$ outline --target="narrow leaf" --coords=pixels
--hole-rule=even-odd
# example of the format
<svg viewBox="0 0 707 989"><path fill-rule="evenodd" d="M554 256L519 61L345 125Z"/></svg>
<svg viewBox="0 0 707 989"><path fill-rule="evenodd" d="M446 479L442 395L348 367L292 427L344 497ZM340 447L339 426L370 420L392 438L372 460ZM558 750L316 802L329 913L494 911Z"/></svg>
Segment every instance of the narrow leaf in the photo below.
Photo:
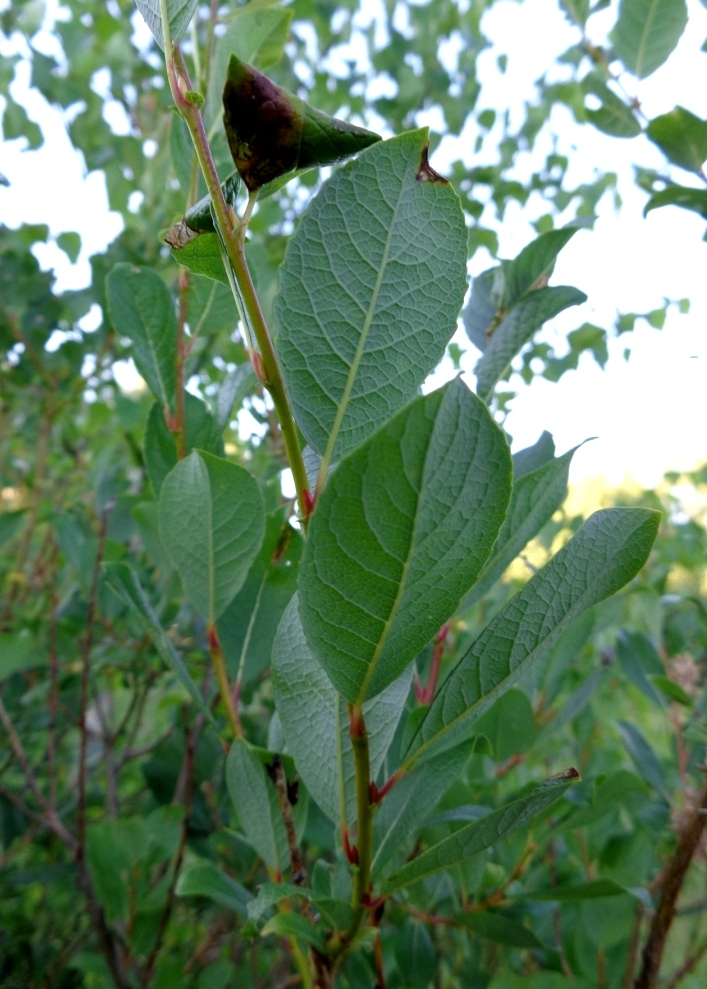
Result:
<svg viewBox="0 0 707 989"><path fill-rule="evenodd" d="M552 274L557 256L582 226L592 218L588 218L584 223L576 222L563 228L543 233L523 249L514 260L502 262L502 290L499 308L503 311L508 311L524 296L538 287Z"/></svg>
<svg viewBox="0 0 707 989"><path fill-rule="evenodd" d="M176 895L183 897L190 896L201 896L206 897L244 918L248 917L248 905L253 899L252 894L239 883L212 863L202 862L188 867L180 873L175 890Z"/></svg>
<svg viewBox="0 0 707 989"><path fill-rule="evenodd" d="M159 497L163 482L169 473L177 465L176 440L174 435L167 426L163 409L159 403L155 403L148 414L143 443L143 451L146 469L155 497ZM224 450L220 429L205 403L189 393L185 393L185 450L189 454L195 447L222 457Z"/></svg>
<svg viewBox="0 0 707 989"><path fill-rule="evenodd" d="M496 384L506 371L513 359L543 324L569 307L586 302L586 295L577 289L569 286L541 288L523 297L496 328L485 351L476 366L477 392L481 398L488 401Z"/></svg>
<svg viewBox="0 0 707 989"><path fill-rule="evenodd" d="M272 677L276 703L288 749L311 796L332 821L339 824L342 795L345 804L347 823L354 824L356 812L354 764L346 708L328 677L309 649L300 622L297 599L292 599L282 619L273 650ZM410 688L411 674L411 668L384 691L364 705L364 716L369 740L371 775L374 780L382 765L396 728Z"/></svg>
<svg viewBox="0 0 707 989"><path fill-rule="evenodd" d="M258 484L248 471L232 463L204 452L194 451L171 471L163 483L159 501L160 533L164 547L181 576L185 591L194 606L208 622L213 622L223 611L243 585L248 571L260 548L264 533L264 507Z"/></svg>
<svg viewBox="0 0 707 989"><path fill-rule="evenodd" d="M685 0L621 0L618 21L611 35L615 54L638 79L646 78L665 62L678 43L687 22L687 9Z"/></svg>
<svg viewBox="0 0 707 989"><path fill-rule="evenodd" d="M328 466L360 444L416 394L419 386L440 360L454 331L466 288L466 228L458 195L427 164L427 130L418 130L374 145L351 164L335 172L312 201L287 247L275 309L278 331L276 344L297 421L308 442Z"/></svg>
<svg viewBox="0 0 707 989"><path fill-rule="evenodd" d="M585 118L601 131L615 137L622 138L632 138L638 136L642 131L641 125L633 111L622 99L607 86L603 78L594 72L590 72L582 81L581 86L585 95L593 95L601 101L601 106L596 109L585 107L584 112Z"/></svg>
<svg viewBox="0 0 707 989"><path fill-rule="evenodd" d="M655 753L640 730L636 726L620 720L617 726L627 749L639 775L662 796L667 802L669 798L667 790L663 771Z"/></svg>
<svg viewBox="0 0 707 989"><path fill-rule="evenodd" d="M381 887L380 893L387 896L404 887L471 858L529 824L536 815L558 799L579 776L576 770L571 769L550 779L524 796L459 830L423 853L385 880Z"/></svg>
<svg viewBox="0 0 707 989"><path fill-rule="evenodd" d="M498 298L495 289L500 283L501 267L494 267L483 272L473 279L470 299L462 314L462 318L466 332L471 342L482 352L486 349L490 336L489 331L497 318L498 308Z"/></svg>
<svg viewBox="0 0 707 989"><path fill-rule="evenodd" d="M106 291L109 317L117 333L131 339L136 367L161 405L166 408L170 407L175 391L176 320L173 300L165 283L155 272L124 263L113 266L106 279Z"/></svg>
<svg viewBox="0 0 707 989"><path fill-rule="evenodd" d="M585 610L614 593L635 576L647 559L658 529L660 513L638 508L613 508L600 511L591 516L574 537L517 593L484 630L446 680L423 719L408 749L416 755L446 747L468 732L472 724L542 656L546 654L564 629Z"/></svg>
<svg viewBox="0 0 707 989"><path fill-rule="evenodd" d="M274 784L268 779L264 765L244 739L238 737L232 745L226 763L226 779L228 791L242 830L248 840L268 867L284 874L289 865L289 858L287 837Z"/></svg>
<svg viewBox="0 0 707 989"><path fill-rule="evenodd" d="M525 890L522 894L522 899L541 901L570 902L577 902L590 899L598 899L626 895L635 895L630 889L608 878L603 878L580 884L570 885L563 885L544 890Z"/></svg>
<svg viewBox="0 0 707 989"><path fill-rule="evenodd" d="M491 555L478 580L463 603L465 607L472 605L484 595L502 575L510 564L549 520L565 499L570 465L577 446L559 458L554 458L543 466L523 476L514 483L508 512Z"/></svg>
<svg viewBox="0 0 707 989"><path fill-rule="evenodd" d="M674 205L698 213L702 218L707 219L707 190L687 187L672 184L653 194L644 208L644 216L654 209L669 205Z"/></svg>
<svg viewBox="0 0 707 989"><path fill-rule="evenodd" d="M502 944L512 947L529 949L536 948L543 948L543 945L532 931L517 921L494 911L474 912L463 911L457 914L455 918L458 923L484 938L494 943Z"/></svg>
<svg viewBox="0 0 707 989"><path fill-rule="evenodd" d="M273 934L283 937L292 937L311 945L321 952L326 952L326 945L322 933L309 921L303 915L288 912L274 915L262 929L261 935L266 936Z"/></svg>
<svg viewBox="0 0 707 989"><path fill-rule="evenodd" d="M145 631L150 637L158 653L163 660L174 672L201 712L213 726L217 727L213 716L198 687L189 673L184 663L163 629L135 573L126 563L107 563L102 565L103 576L107 584L137 618Z"/></svg>
<svg viewBox="0 0 707 989"><path fill-rule="evenodd" d="M458 378L438 391L415 400L365 444L339 464L330 477L313 514L303 556L300 583L300 613L307 642L339 692L350 702L377 694L396 679L455 610L463 593L472 585L489 554L504 516L510 493L511 460L505 437L484 406Z"/></svg>

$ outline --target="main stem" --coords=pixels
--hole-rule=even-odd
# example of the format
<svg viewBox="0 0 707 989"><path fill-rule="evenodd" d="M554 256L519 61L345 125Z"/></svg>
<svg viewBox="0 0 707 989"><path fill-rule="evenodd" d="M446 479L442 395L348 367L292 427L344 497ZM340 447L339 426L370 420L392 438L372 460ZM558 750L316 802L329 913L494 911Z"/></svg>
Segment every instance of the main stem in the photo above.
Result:
<svg viewBox="0 0 707 989"><path fill-rule="evenodd" d="M244 231L224 199L200 111L184 94L193 88L179 47L172 45L166 18L166 0L161 0L167 73L173 98L189 129L212 203L223 244L240 290L241 299L260 352L259 375L272 398L282 433L296 488L301 517L305 528L311 509L308 482L296 428L279 365L248 267L244 250Z"/></svg>

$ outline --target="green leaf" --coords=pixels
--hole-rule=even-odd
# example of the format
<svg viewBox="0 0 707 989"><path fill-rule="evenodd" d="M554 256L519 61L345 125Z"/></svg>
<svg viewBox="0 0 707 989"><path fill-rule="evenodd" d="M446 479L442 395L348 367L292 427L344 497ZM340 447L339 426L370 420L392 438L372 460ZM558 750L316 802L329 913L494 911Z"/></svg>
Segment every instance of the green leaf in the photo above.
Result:
<svg viewBox="0 0 707 989"><path fill-rule="evenodd" d="M374 819L372 877L376 880L401 865L409 851L408 841L426 820L439 801L460 776L471 752L471 746L461 745L418 766L396 783L381 804Z"/></svg>
<svg viewBox="0 0 707 989"><path fill-rule="evenodd" d="M134 571L126 563L103 563L102 570L105 582L136 617L152 641L158 653L163 660L174 672L201 712L213 726L217 728L214 718L198 687L189 673L184 663L163 629Z"/></svg>
<svg viewBox="0 0 707 989"><path fill-rule="evenodd" d="M79 234L74 232L63 232L57 236L56 241L61 250L64 251L74 265L75 264L81 251L81 238Z"/></svg>
<svg viewBox="0 0 707 989"><path fill-rule="evenodd" d="M544 948L542 944L531 930L514 920L494 911L476 912L463 911L455 915L455 920L470 930L491 942L506 945L510 947L530 949L537 948Z"/></svg>
<svg viewBox="0 0 707 989"><path fill-rule="evenodd" d="M665 62L676 46L687 24L687 9L685 0L621 0L618 20L611 34L615 54L638 79L646 78Z"/></svg>
<svg viewBox="0 0 707 989"><path fill-rule="evenodd" d="M336 171L312 201L287 247L275 309L278 332L276 344L296 420L311 447L323 458L323 469L360 444L416 394L419 386L439 362L453 333L466 288L466 229L459 199L445 180L428 178L426 130L418 130L368 148L354 163Z"/></svg>
<svg viewBox="0 0 707 989"><path fill-rule="evenodd" d="M560 4L570 21L583 28L586 22L590 12L590 0L560 0Z"/></svg>
<svg viewBox="0 0 707 989"><path fill-rule="evenodd" d="M573 538L511 600L486 627L444 683L418 728L409 748L417 756L424 751L430 753L447 746L467 733L472 724L541 657L545 655L561 634L581 613L618 590L631 579L645 563L657 533L661 513L638 508L615 508L599 511L592 515Z"/></svg>
<svg viewBox="0 0 707 989"><path fill-rule="evenodd" d="M250 191L256 190L284 174L299 169L332 164L342 161L381 140L379 135L316 110L299 97L277 85L233 53L229 60L226 81L223 92L224 125L231 154L243 181Z"/></svg>
<svg viewBox="0 0 707 989"><path fill-rule="evenodd" d="M559 710L549 722L545 724L537 737L537 741L543 741L552 733L562 729L568 725L584 710L597 686L605 676L607 670L600 668L584 681L564 702Z"/></svg>
<svg viewBox="0 0 707 989"><path fill-rule="evenodd" d="M176 440L167 425L163 410L159 403L154 403L149 412L144 435L143 450L147 472L155 497L159 497L163 482L169 473L177 465ZM185 446L187 454L197 447L222 457L224 451L220 428L204 402L187 392L185 396Z"/></svg>
<svg viewBox="0 0 707 989"><path fill-rule="evenodd" d="M523 890L522 899L538 901L575 902L591 899L598 899L626 895L635 896L634 892L611 879L603 878L572 886L564 884L545 890Z"/></svg>
<svg viewBox="0 0 707 989"><path fill-rule="evenodd" d="M348 902L321 895L307 888L284 883L266 883L259 887L258 896L249 902L248 915L252 920L257 921L270 909L283 899L296 897L304 899L316 905L317 909L331 924L335 929L346 930L350 925L354 916L353 910Z"/></svg>
<svg viewBox="0 0 707 989"><path fill-rule="evenodd" d="M572 769L551 778L525 795L486 816L463 827L447 838L430 848L385 880L380 889L381 894L387 896L404 887L471 858L529 824L535 816L559 798L575 780L579 779L579 774Z"/></svg>
<svg viewBox="0 0 707 989"><path fill-rule="evenodd" d="M203 275L231 287L222 262L218 235L214 233L205 233L194 237L178 249L172 251L172 256L177 263L184 266L197 275Z"/></svg>
<svg viewBox="0 0 707 989"><path fill-rule="evenodd" d="M197 236L201 234L216 232L212 210L211 195L207 194L187 210L183 218L169 230L163 239L176 251L181 250ZM220 186L226 204L235 210L240 186L240 180L237 172L233 172Z"/></svg>
<svg viewBox="0 0 707 989"><path fill-rule="evenodd" d="M640 730L636 726L620 720L617 726L626 747L639 775L667 801L669 801L669 797L662 768L653 750Z"/></svg>
<svg viewBox="0 0 707 989"><path fill-rule="evenodd" d="M471 342L483 353L487 346L490 338L488 332L497 318L498 308L498 288L500 284L502 269L498 267L494 267L483 272L473 279L470 299L462 314L465 330Z"/></svg>
<svg viewBox="0 0 707 989"><path fill-rule="evenodd" d="M225 331L229 337L237 326L238 315L233 296L229 288L217 281L205 277L194 276L190 277L187 317L191 338L216 334Z"/></svg>
<svg viewBox="0 0 707 989"><path fill-rule="evenodd" d="M261 935L266 936L273 934L283 937L293 937L300 941L313 946L322 953L326 952L326 943L323 936L312 923L303 916L290 912L274 915L262 929Z"/></svg>
<svg viewBox="0 0 707 989"><path fill-rule="evenodd" d="M20 530L23 526L25 518L25 509L17 510L0 513L0 547L9 542Z"/></svg>
<svg viewBox="0 0 707 989"><path fill-rule="evenodd" d="M34 636L26 628L14 634L0 634L0 681L18 671L47 665L47 658L36 647Z"/></svg>
<svg viewBox="0 0 707 989"><path fill-rule="evenodd" d="M170 37L173 44L178 44L186 33L199 0L166 0L166 5ZM164 36L160 0L136 0L137 7L142 15L160 48L164 49Z"/></svg>
<svg viewBox="0 0 707 989"><path fill-rule="evenodd" d="M537 469L523 475L514 483L508 512L490 557L476 583L464 602L464 607L468 607L480 599L502 575L510 564L549 520L565 499L571 461L577 446L561 457L553 458Z"/></svg>
<svg viewBox="0 0 707 989"><path fill-rule="evenodd" d="M673 680L663 675L651 675L650 680L665 696L674 701L688 707L693 707L693 701L689 694Z"/></svg>
<svg viewBox="0 0 707 989"><path fill-rule="evenodd" d="M241 828L250 843L268 867L283 873L288 869L290 864L287 837L274 784L268 778L263 763L244 739L238 738L232 744L226 763L226 781L229 794L236 811Z"/></svg>
<svg viewBox="0 0 707 989"><path fill-rule="evenodd" d="M192 169L195 158L195 151L189 130L184 120L175 107L170 120L170 134L169 138L170 154L173 170L179 182L182 193L186 196L190 188Z"/></svg>
<svg viewBox="0 0 707 989"><path fill-rule="evenodd" d="M395 953L399 974L403 978L406 989L428 989L439 969L438 957L431 937L425 925L417 921L407 920L395 933Z"/></svg>
<svg viewBox="0 0 707 989"><path fill-rule="evenodd" d="M133 354L136 366L157 399L165 409L171 405L175 392L176 319L173 300L165 283L155 272L125 263L119 263L112 268L106 279L106 293L110 320L118 335L129 337L133 345Z"/></svg>
<svg viewBox="0 0 707 989"><path fill-rule="evenodd" d="M282 6L280 0L252 0L246 6L238 8L227 16L225 32L215 40L210 75L212 83L208 91L204 118L210 137L219 122L223 111L222 98L223 81L227 75L229 59L233 53L245 62L263 68L281 59L294 11Z"/></svg>
<svg viewBox="0 0 707 989"><path fill-rule="evenodd" d="M209 623L214 622L241 588L262 543L265 526L263 500L257 483L248 470L204 452L194 451L171 471L163 483L159 503L160 533L164 547L181 576L185 591L194 606Z"/></svg>
<svg viewBox="0 0 707 989"><path fill-rule="evenodd" d="M307 642L339 692L351 702L375 695L395 680L449 617L486 562L502 521L510 495L511 460L505 437L486 409L459 378L441 389L414 401L355 452L343 460L329 478L311 519L300 572L300 613Z"/></svg>
<svg viewBox="0 0 707 989"><path fill-rule="evenodd" d="M192 896L206 897L244 918L248 917L248 904L254 900L252 894L234 879L211 862L200 862L186 868L180 873L175 890L176 895L181 897Z"/></svg>
<svg viewBox="0 0 707 989"><path fill-rule="evenodd" d="M631 682L654 703L662 708L664 704L662 697L648 677L651 673L661 675L666 671L664 665L654 645L649 638L641 633L631 633L621 629L617 638L616 647L616 657L624 673Z"/></svg>
<svg viewBox="0 0 707 989"><path fill-rule="evenodd" d="M538 469L553 460L555 452L555 445L552 435L547 431L543 431L537 442L533 445L517 452L512 456L514 477L514 486L518 483L522 477Z"/></svg>
<svg viewBox="0 0 707 989"><path fill-rule="evenodd" d="M707 219L707 190L687 187L672 184L653 194L644 208L644 216L654 209L669 205L674 205L698 213L702 218Z"/></svg>
<svg viewBox="0 0 707 989"><path fill-rule="evenodd" d="M577 289L569 286L541 288L526 295L517 303L495 329L486 349L476 365L477 392L481 398L488 400L491 396L495 385L504 374L515 356L543 324L569 307L586 302L586 295Z"/></svg>
<svg viewBox="0 0 707 989"><path fill-rule="evenodd" d="M217 401L216 419L218 427L223 429L228 425L234 410L239 411L244 400L254 389L257 384L257 378L250 362L246 362L235 367L225 379L219 391Z"/></svg>
<svg viewBox="0 0 707 989"><path fill-rule="evenodd" d="M490 741L495 762L501 764L516 754L526 752L534 743L538 733L535 722L532 706L526 694L520 689L511 689L499 697L489 710L480 718L475 727L475 731L485 736Z"/></svg>
<svg viewBox="0 0 707 989"><path fill-rule="evenodd" d="M698 117L682 107L678 106L673 111L654 118L647 127L647 135L663 152L671 163L701 175L702 166L707 159L707 121Z"/></svg>
<svg viewBox="0 0 707 989"><path fill-rule="evenodd" d="M234 676L238 670L243 684L251 682L270 665L273 644L280 619L296 590L300 559L302 551L302 538L286 521L286 509L281 509L266 517L265 535L261 550L252 565L243 586L219 618L217 624L218 634L228 666Z"/></svg>
<svg viewBox="0 0 707 989"><path fill-rule="evenodd" d="M524 296L541 286L542 282L551 275L558 255L578 230L587 225L594 218L586 218L563 228L549 231L541 235L523 249L515 259L503 262L501 272L501 282L502 288L499 307L503 312L507 312Z"/></svg>
<svg viewBox="0 0 707 989"><path fill-rule="evenodd" d="M585 95L593 95L601 101L601 106L597 109L584 108L584 117L601 131L615 137L622 138L632 138L638 136L642 130L640 123L630 107L606 85L605 81L596 73L590 72L581 82L582 91Z"/></svg>
<svg viewBox="0 0 707 989"><path fill-rule="evenodd" d="M342 796L345 803L347 823L352 824L356 816L354 763L346 707L322 667L314 658L307 644L300 622L297 598L292 599L281 621L273 649L272 678L276 703L288 749L311 796L334 823L339 824ZM379 695L364 704L364 716L369 738L369 754L372 779L376 778L394 734L409 691L412 673L408 670Z"/></svg>

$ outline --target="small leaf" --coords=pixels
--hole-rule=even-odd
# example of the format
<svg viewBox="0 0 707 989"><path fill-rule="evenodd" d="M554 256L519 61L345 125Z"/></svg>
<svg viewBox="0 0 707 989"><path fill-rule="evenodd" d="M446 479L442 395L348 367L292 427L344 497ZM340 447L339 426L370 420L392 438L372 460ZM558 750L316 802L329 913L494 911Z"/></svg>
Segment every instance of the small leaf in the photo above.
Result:
<svg viewBox="0 0 707 989"><path fill-rule="evenodd" d="M636 508L614 508L600 511L591 516L574 537L511 600L486 627L444 683L425 715L409 747L410 752L422 751L433 752L465 735L481 714L557 641L562 631L587 609L617 591L635 575L645 563L657 533L661 513Z"/></svg>
<svg viewBox="0 0 707 989"><path fill-rule="evenodd" d="M213 623L242 587L249 569L261 546L264 533L264 507L258 484L248 471L230 462L203 452L194 451L171 471L163 483L159 503L160 533L164 547L181 576L185 591L194 606L208 622Z"/></svg>
<svg viewBox="0 0 707 989"><path fill-rule="evenodd" d="M157 617L135 573L126 563L106 563L101 566L107 584L138 619L145 631L150 637L158 653L165 663L171 667L201 712L213 726L217 728L214 718L198 687L189 673L183 661L168 638Z"/></svg>
<svg viewBox="0 0 707 989"><path fill-rule="evenodd" d="M673 680L663 675L652 675L650 678L651 682L668 698L687 707L693 707L693 701L689 694Z"/></svg>
<svg viewBox="0 0 707 989"><path fill-rule="evenodd" d="M57 244L67 255L72 263L75 264L81 251L81 237L78 233L72 232L63 232L57 236Z"/></svg>
<svg viewBox="0 0 707 989"><path fill-rule="evenodd" d="M222 261L218 235L214 233L206 233L192 237L176 250L172 250L172 256L177 263L182 265L197 275L202 275L220 282L227 286L231 286Z"/></svg>
<svg viewBox="0 0 707 989"><path fill-rule="evenodd" d="M579 776L576 770L571 769L550 779L527 794L457 831L452 835L427 850L383 882L380 892L386 896L419 880L471 858L529 824L536 815L558 799Z"/></svg>
<svg viewBox="0 0 707 989"><path fill-rule="evenodd" d="M372 875L375 881L403 863L409 850L408 841L427 820L431 812L454 782L458 780L473 748L465 744L443 753L419 766L395 784L380 806L374 820Z"/></svg>
<svg viewBox="0 0 707 989"><path fill-rule="evenodd" d="M380 140L379 135L322 113L281 87L235 55L231 55L223 94L225 130L233 160L247 188L252 191L283 175L296 169L332 164L344 160Z"/></svg>
<svg viewBox="0 0 707 989"><path fill-rule="evenodd" d="M471 342L483 353L487 347L489 338L488 332L497 317L498 309L498 301L497 294L494 289L499 280L501 268L495 267L483 272L473 279L471 293L469 301L463 312L462 317L466 332Z"/></svg>
<svg viewBox="0 0 707 989"><path fill-rule="evenodd" d="M653 787L665 800L669 801L664 774L656 755L642 733L636 726L620 721L617 726L627 749L637 771L649 785Z"/></svg>
<svg viewBox="0 0 707 989"><path fill-rule="evenodd" d="M507 917L495 911L473 912L463 911L455 915L456 921L475 933L494 943L502 944L512 947L530 949L544 947L532 931L517 921Z"/></svg>
<svg viewBox="0 0 707 989"><path fill-rule="evenodd" d="M642 130L640 123L630 107L606 85L604 81L597 73L591 72L582 80L581 87L585 95L593 95L601 101L601 106L597 109L584 108L584 117L601 131L615 137L622 138L632 138L638 136Z"/></svg>
<svg viewBox="0 0 707 989"><path fill-rule="evenodd" d="M224 380L219 391L217 401L216 421L219 428L224 429L228 424L234 412L240 410L244 400L254 389L257 384L257 378L250 362L246 362L235 367Z"/></svg>
<svg viewBox="0 0 707 989"><path fill-rule="evenodd" d="M237 671L244 685L257 678L270 664L274 640L280 620L296 589L303 538L285 521L286 509L280 509L266 517L265 535L261 549L250 569L243 586L219 618L217 624L218 633L229 669L235 675Z"/></svg>
<svg viewBox="0 0 707 989"><path fill-rule="evenodd" d="M206 897L244 918L248 917L248 905L253 899L252 894L229 875L210 862L200 862L200 863L189 866L180 873L175 890L176 896L201 896Z"/></svg>
<svg viewBox="0 0 707 989"><path fill-rule="evenodd" d="M143 442L143 451L147 472L155 497L159 497L164 480L177 463L176 444L175 436L168 428L162 407L158 403L154 403L148 415ZM185 400L185 451L188 455L195 448L201 449L219 456L223 456L224 450L219 427L204 402L187 392L184 396Z"/></svg>
<svg viewBox="0 0 707 989"><path fill-rule="evenodd" d="M199 0L166 0L170 36L172 44L178 44L186 33ZM164 50L164 34L162 21L160 0L136 0L137 7L150 29L157 44Z"/></svg>
<svg viewBox="0 0 707 989"><path fill-rule="evenodd" d="M514 260L502 262L502 289L499 308L506 313L522 298L530 292L537 289L552 274L557 257L562 249L566 246L579 229L591 222L594 218L584 218L563 228L549 231L541 235L524 248Z"/></svg>
<svg viewBox="0 0 707 989"><path fill-rule="evenodd" d="M703 120L682 107L678 106L672 111L655 118L649 124L646 132L651 141L658 145L670 162L701 175L702 166L707 159L707 121Z"/></svg>
<svg viewBox="0 0 707 989"><path fill-rule="evenodd" d="M419 130L376 144L327 180L309 206L287 247L274 309L278 330L276 345L296 420L311 447L322 457L326 468L356 447L417 394L419 386L439 362L454 331L467 285L466 266L467 232L459 199L447 182L420 180L428 141L427 130Z"/></svg>
<svg viewBox="0 0 707 989"><path fill-rule="evenodd" d="M118 335L129 337L133 345L133 354L136 366L157 399L165 409L170 407L175 393L176 318L173 300L165 283L155 272L125 263L119 263L112 268L106 279L106 293L110 320Z"/></svg>
<svg viewBox="0 0 707 989"><path fill-rule="evenodd" d="M299 617L297 598L290 602L281 621L273 650L272 678L276 701L288 749L311 796L334 823L339 824L342 795L345 803L347 823L353 824L356 814L355 791L355 773L346 707L322 667L314 658L306 642ZM369 741L371 778L375 779L381 767L399 721L410 687L412 670L408 671L373 700L364 703L364 715Z"/></svg>
<svg viewBox="0 0 707 989"><path fill-rule="evenodd" d="M495 329L486 349L476 366L477 394L485 400L489 399L497 382L504 374L515 356L543 324L569 307L581 304L587 299L586 295L578 289L567 286L541 288L523 297Z"/></svg>
<svg viewBox="0 0 707 989"><path fill-rule="evenodd" d="M685 0L621 0L618 20L611 34L615 54L638 79L646 78L665 62L676 46L687 23L687 9Z"/></svg>
<svg viewBox="0 0 707 989"><path fill-rule="evenodd" d="M187 210L182 220L170 230L164 239L174 250L182 250L193 238L194 234L215 233L215 226L212 211L212 200L208 193ZM240 185L238 174L234 171L221 185L221 190L227 205L235 209Z"/></svg>
<svg viewBox="0 0 707 989"><path fill-rule="evenodd" d="M552 434L544 430L536 443L513 454L514 486L524 476L538 469L553 460L555 452L555 446Z"/></svg>
<svg viewBox="0 0 707 989"><path fill-rule="evenodd" d="M510 493L511 460L505 437L484 406L458 378L438 391L415 400L369 440L340 463L330 477L313 513L303 556L299 586L300 613L307 642L339 692L350 702L374 696L395 680L454 611L462 595L472 585L489 554L504 515Z"/></svg>
<svg viewBox="0 0 707 989"><path fill-rule="evenodd" d="M274 915L262 929L261 935L266 936L273 934L283 937L293 937L300 941L313 946L322 953L326 953L326 943L320 931L302 915L288 912Z"/></svg>
<svg viewBox="0 0 707 989"><path fill-rule="evenodd" d="M34 636L26 628L15 634L0 634L0 681L16 672L46 665L48 659L36 647Z"/></svg>
<svg viewBox="0 0 707 989"><path fill-rule="evenodd" d="M297 897L302 898L316 905L317 909L336 929L345 930L350 926L354 916L353 910L348 902L334 899L327 895L321 895L312 890L286 883L267 883L260 886L257 898L250 901L248 908L249 917L255 921L259 920L265 913L283 899Z"/></svg>
<svg viewBox="0 0 707 989"><path fill-rule="evenodd" d="M522 899L538 901L574 902L592 899L598 899L626 895L635 896L634 892L611 879L602 878L581 884L571 885L563 884L548 890L525 890L522 894Z"/></svg>
<svg viewBox="0 0 707 989"><path fill-rule="evenodd" d="M644 216L654 209L669 205L674 205L698 213L702 218L707 219L707 190L687 187L671 184L664 189L653 194L644 208Z"/></svg>
<svg viewBox="0 0 707 989"><path fill-rule="evenodd" d="M510 564L550 519L565 499L571 461L577 447L558 458L553 458L537 469L523 475L514 482L509 509L489 559L477 581L465 599L463 606L468 608L482 597L502 575Z"/></svg>

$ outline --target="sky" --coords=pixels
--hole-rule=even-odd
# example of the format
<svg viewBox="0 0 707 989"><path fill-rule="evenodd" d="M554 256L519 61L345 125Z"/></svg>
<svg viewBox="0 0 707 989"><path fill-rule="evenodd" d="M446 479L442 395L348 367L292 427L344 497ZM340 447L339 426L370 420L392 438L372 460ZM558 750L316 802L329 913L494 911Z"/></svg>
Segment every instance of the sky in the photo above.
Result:
<svg viewBox="0 0 707 989"><path fill-rule="evenodd" d="M659 209L642 218L646 195L633 186L633 163L660 168L665 159L645 137L622 141L575 123L567 109L554 109L551 129L560 136L559 152L569 154L568 187L593 179L596 169L616 171L623 204L619 214L608 195L600 202L594 230L578 232L559 257L551 284L574 284L588 295L587 303L562 314L542 332L564 354L563 335L587 321L611 329L618 312L646 312L661 305L664 299L691 299L689 315L672 310L660 332L639 321L634 332L611 341L609 361L604 372L585 354L576 372L567 372L557 385L536 377L528 387L515 375L512 384L520 392L505 423L516 450L533 443L545 428L553 434L558 453L596 436L574 457L571 479L575 483L601 474L613 486L630 476L643 486L655 486L666 470L688 470L707 460L707 248L704 220L678 208ZM75 229L82 236L82 253L74 266L56 245L37 245L39 264L56 272L58 290L83 287L89 280L88 256L106 247L122 228L120 215L110 212L102 173L86 173L82 156L71 147L60 112L28 87L29 67L21 64L12 92L44 130L45 146L33 152L22 150L23 141L5 142L0 151L0 170L10 179L10 189L0 188L0 221L14 228L21 223L48 222L52 236ZM563 16L554 0L499 0L484 17L481 28L494 45L480 54L478 69L482 87L478 108L509 109L512 121L520 122L524 102L534 99L534 81L555 65L557 55L579 40L579 33ZM689 25L669 61L641 83L625 73L624 84L651 118L680 104L703 118L707 117L706 54L699 51L707 35L707 9L697 0L688 0ZM540 200L532 200L525 206L511 205L499 230L501 257L514 257L535 235L530 223L547 210ZM458 139L445 138L432 161L438 171L460 156L470 165L493 160L493 141L487 142L479 160L471 156L475 135L473 122ZM521 181L535 170L551 148L549 136L519 158L516 175ZM588 33L595 43L603 42L615 16L610 9L591 18ZM367 0L355 23L362 30L374 20L382 31L379 0ZM477 354L460 329L454 339L467 351L461 361L471 387ZM106 107L107 119L118 132L128 125L117 103ZM334 56L365 58L359 36ZM449 361L425 385L433 388L454 373ZM472 276L490 265L490 258L480 251L471 261ZM0 40L0 57L22 48L22 40ZM52 38L46 31L34 44L47 53L52 52ZM459 49L452 38L444 57L453 64ZM500 53L508 54L508 71L501 75L496 60ZM695 177L676 169L675 178L685 184L695 184ZM63 15L55 0L49 0L49 17ZM421 113L417 123L435 122L433 110L429 120ZM628 362L622 354L626 345L632 349Z"/></svg>

